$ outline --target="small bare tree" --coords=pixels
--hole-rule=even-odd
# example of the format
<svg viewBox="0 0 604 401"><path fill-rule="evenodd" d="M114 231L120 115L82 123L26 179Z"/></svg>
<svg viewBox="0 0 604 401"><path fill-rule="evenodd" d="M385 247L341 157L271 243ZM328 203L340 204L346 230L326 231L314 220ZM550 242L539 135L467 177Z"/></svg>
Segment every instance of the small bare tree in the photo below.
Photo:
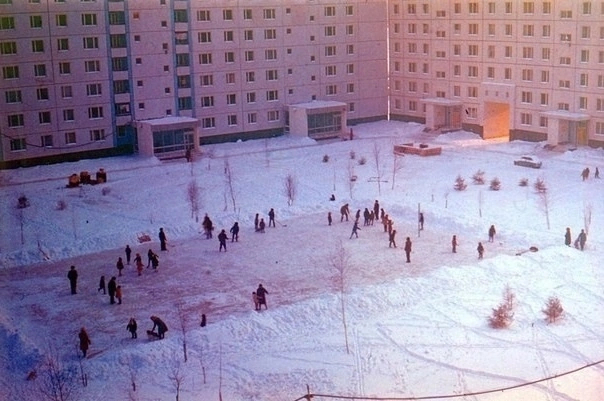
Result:
<svg viewBox="0 0 604 401"><path fill-rule="evenodd" d="M62 364L61 359L54 347L50 346L35 381L36 387L36 392L40 399L51 401L66 401L78 399L77 382L77 375L75 366L67 366Z"/></svg>
<svg viewBox="0 0 604 401"><path fill-rule="evenodd" d="M189 324L189 320L184 307L184 304L181 300L177 305L177 310L182 338L183 354L184 362L186 363L188 359L187 344L187 333Z"/></svg>
<svg viewBox="0 0 604 401"><path fill-rule="evenodd" d="M200 189L195 179L188 183L187 192L187 199L189 203L191 211L191 218L195 218L196 223L199 219L200 199Z"/></svg>
<svg viewBox="0 0 604 401"><path fill-rule="evenodd" d="M211 161L215 156L215 150L213 147L210 147L206 150L205 154L207 157L208 164L207 165L207 169L210 170L211 170Z"/></svg>
<svg viewBox="0 0 604 401"><path fill-rule="evenodd" d="M583 214L585 233L589 235L589 230L592 218L592 213L593 207L591 203L586 203L585 205L584 203Z"/></svg>
<svg viewBox="0 0 604 401"><path fill-rule="evenodd" d="M350 198L353 199L353 192L357 179L357 175L356 177L354 169L354 165L350 160L347 167L348 185Z"/></svg>
<svg viewBox="0 0 604 401"><path fill-rule="evenodd" d="M546 316L546 321L549 323L553 323L561 317L562 317L564 311L561 305L560 300L554 296L549 298L546 304L544 309L542 311Z"/></svg>
<svg viewBox="0 0 604 401"><path fill-rule="evenodd" d="M473 183L477 185L482 185L485 183L485 179L484 176L485 172L479 169L480 170L477 170L472 177Z"/></svg>
<svg viewBox="0 0 604 401"><path fill-rule="evenodd" d="M235 181L233 172L227 157L224 162L225 183L227 190L229 196L232 204L233 210L235 212L237 211L237 207L235 195Z"/></svg>
<svg viewBox="0 0 604 401"><path fill-rule="evenodd" d="M297 182L295 177L293 174L289 173L285 178L284 183L284 192L288 200L288 206L292 205L297 194Z"/></svg>
<svg viewBox="0 0 604 401"><path fill-rule="evenodd" d="M383 172L382 174L381 157L381 149L378 143L374 141L373 146L373 157L374 159L377 178L378 190L378 194L382 195L381 194L381 183Z"/></svg>
<svg viewBox="0 0 604 401"><path fill-rule="evenodd" d="M512 323L514 315L514 311L516 304L516 297L515 295L509 286L506 286L503 295L503 300L496 308L492 309L492 314L489 318L489 325L493 328L507 328Z"/></svg>
<svg viewBox="0 0 604 401"><path fill-rule="evenodd" d="M341 308L341 314L344 330L345 344L347 353L350 353L348 339L345 302L346 276L350 266L350 256L344 247L341 240L336 243L336 247L333 254L330 257L330 265L337 270L337 284L340 292Z"/></svg>
<svg viewBox="0 0 604 401"><path fill-rule="evenodd" d="M391 189L393 190L395 186L396 175L398 171L402 169L403 165L402 164L402 159L403 155L401 155L395 154L394 157L393 164L392 181L392 185Z"/></svg>
<svg viewBox="0 0 604 401"><path fill-rule="evenodd" d="M174 389L176 393L176 401L179 401L180 397L180 393L182 389L185 379L185 371L182 366L179 358L175 355L173 355L172 365L168 377L171 381L173 385Z"/></svg>

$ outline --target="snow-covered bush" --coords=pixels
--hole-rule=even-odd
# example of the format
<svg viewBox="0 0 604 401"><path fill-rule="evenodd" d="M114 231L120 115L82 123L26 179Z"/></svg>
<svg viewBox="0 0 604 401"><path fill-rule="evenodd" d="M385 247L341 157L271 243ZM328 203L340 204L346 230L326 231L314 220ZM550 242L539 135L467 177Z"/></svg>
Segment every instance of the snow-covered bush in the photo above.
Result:
<svg viewBox="0 0 604 401"><path fill-rule="evenodd" d="M518 185L521 187L527 187L529 182L530 181L526 178L521 178Z"/></svg>
<svg viewBox="0 0 604 401"><path fill-rule="evenodd" d="M325 154L322 159L323 162L326 163L329 161L329 155Z"/></svg>
<svg viewBox="0 0 604 401"><path fill-rule="evenodd" d="M478 170L472 177L473 183L477 185L482 185L485 183L485 179L484 176L485 172L481 170Z"/></svg>
<svg viewBox="0 0 604 401"><path fill-rule="evenodd" d="M458 191L462 191L466 189L467 188L467 184L465 183L465 179L459 175L458 175L455 180L454 189Z"/></svg>
<svg viewBox="0 0 604 401"><path fill-rule="evenodd" d="M535 190L539 193L544 193L547 191L547 187L544 180L541 178L537 178L537 179L534 184L534 186Z"/></svg>
<svg viewBox="0 0 604 401"><path fill-rule="evenodd" d="M553 323L562 316L564 310L561 305L560 300L556 297L550 297L547 302L544 309L542 311L546 316L546 321L549 323Z"/></svg>
<svg viewBox="0 0 604 401"><path fill-rule="evenodd" d="M490 189L496 191L500 190L501 186L501 184L500 180L496 177L492 179L490 183Z"/></svg>

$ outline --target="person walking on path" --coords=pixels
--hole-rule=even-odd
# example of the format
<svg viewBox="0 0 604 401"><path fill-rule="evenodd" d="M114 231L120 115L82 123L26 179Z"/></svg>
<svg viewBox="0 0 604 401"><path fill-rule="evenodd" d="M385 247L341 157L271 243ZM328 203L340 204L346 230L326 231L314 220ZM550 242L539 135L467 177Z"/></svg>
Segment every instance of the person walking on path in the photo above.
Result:
<svg viewBox="0 0 604 401"><path fill-rule="evenodd" d="M422 230L424 229L424 216L423 212L420 212L419 215L418 219L419 225L419 229Z"/></svg>
<svg viewBox="0 0 604 401"><path fill-rule="evenodd" d="M157 326L157 336L159 339L163 339L166 331L168 331L168 327L167 326L159 317L153 315L149 318L153 321L154 325L151 331L151 332L155 332L154 331Z"/></svg>
<svg viewBox="0 0 604 401"><path fill-rule="evenodd" d="M585 232L583 228L580 233L575 242L575 247L583 251L584 249L587 237L586 233Z"/></svg>
<svg viewBox="0 0 604 401"><path fill-rule="evenodd" d="M259 230L259 219L260 221L259 215L260 214L256 213L254 220L255 231L258 232Z"/></svg>
<svg viewBox="0 0 604 401"><path fill-rule="evenodd" d="M484 248L481 242L479 242L477 248L478 255L478 259L483 259L484 252Z"/></svg>
<svg viewBox="0 0 604 401"><path fill-rule="evenodd" d="M353 235L357 237L355 238L358 238L358 230L360 230L358 222L358 220L355 220L350 237L351 240L353 236Z"/></svg>
<svg viewBox="0 0 604 401"><path fill-rule="evenodd" d="M124 265L123 261L121 257L118 257L118 260L116 264L116 268L118 269L118 276L122 276L122 270L124 269Z"/></svg>
<svg viewBox="0 0 604 401"><path fill-rule="evenodd" d="M212 232L214 228L213 223L209 217L206 212L202 224L202 226L207 240L212 238Z"/></svg>
<svg viewBox="0 0 604 401"><path fill-rule="evenodd" d="M228 238L226 233L224 229L223 229L218 236L219 244L219 252L221 252L223 248L224 248L225 253L227 250L226 245L226 241Z"/></svg>
<svg viewBox="0 0 604 401"><path fill-rule="evenodd" d="M451 243L452 249L452 253L456 253L456 249L458 244L457 240L456 235L453 235Z"/></svg>
<svg viewBox="0 0 604 401"><path fill-rule="evenodd" d="M148 263L146 267L149 268L151 265L154 254L155 253L151 250L153 249L149 249L147 253L148 259Z"/></svg>
<svg viewBox="0 0 604 401"><path fill-rule="evenodd" d="M115 297L117 289L116 277L114 275L110 280L108 284L108 292L110 299L110 304L115 304Z"/></svg>
<svg viewBox="0 0 604 401"><path fill-rule="evenodd" d="M595 171L594 178L599 179L600 179L599 168L597 167L596 166Z"/></svg>
<svg viewBox="0 0 604 401"><path fill-rule="evenodd" d="M131 337L132 339L136 339L137 337L137 324L136 320L132 317L131 317L126 327L127 330L131 333Z"/></svg>
<svg viewBox="0 0 604 401"><path fill-rule="evenodd" d="M264 288L262 284L259 284L258 289L257 287L256 293L258 300L258 310L260 310L262 305L264 305L267 310L267 306L266 295L268 295L268 291Z"/></svg>
<svg viewBox="0 0 604 401"><path fill-rule="evenodd" d="M78 335L79 339L79 347L83 354L84 359L87 355L87 352L91 343L90 339L87 332L84 327L81 327L81 329Z"/></svg>
<svg viewBox="0 0 604 401"><path fill-rule="evenodd" d="M328 222L328 225L331 226L332 224L332 216L331 212L328 212L327 218Z"/></svg>
<svg viewBox="0 0 604 401"><path fill-rule="evenodd" d="M410 263L410 255L412 251L412 243L410 239L410 237L406 237L405 246L404 248L406 256L406 263Z"/></svg>
<svg viewBox="0 0 604 401"><path fill-rule="evenodd" d="M347 222L349 219L350 210L349 209L349 204L347 203L340 208L341 218L341 222L344 221L344 217L345 218Z"/></svg>
<svg viewBox="0 0 604 401"><path fill-rule="evenodd" d="M118 301L118 304L122 305L122 288L119 284L116 288L116 297Z"/></svg>
<svg viewBox="0 0 604 401"><path fill-rule="evenodd" d="M272 223L272 227L275 227L275 212L273 208L272 207L268 213L269 218L269 222L268 224L270 228Z"/></svg>
<svg viewBox="0 0 604 401"><path fill-rule="evenodd" d="M496 233L496 229L495 229L494 225L491 225L488 231L489 242L494 242L494 238Z"/></svg>
<svg viewBox="0 0 604 401"><path fill-rule="evenodd" d="M157 270L159 266L159 257L157 254L153 253L151 261L151 263L153 270L157 272Z"/></svg>
<svg viewBox="0 0 604 401"><path fill-rule="evenodd" d="M141 276L143 269L143 264L141 255L138 253L137 252L134 261L138 275L139 276Z"/></svg>
<svg viewBox="0 0 604 401"><path fill-rule="evenodd" d="M78 273L75 267L75 266L72 265L67 275L68 279L69 279L71 292L72 295L77 294L77 285Z"/></svg>
<svg viewBox="0 0 604 401"><path fill-rule="evenodd" d="M106 294L106 288L105 277L106 276L102 275L99 282L99 286L97 290L97 293L102 290L104 295Z"/></svg>
<svg viewBox="0 0 604 401"><path fill-rule="evenodd" d="M233 243L234 242L238 242L238 238L239 228L238 222L235 222L232 227L231 226L230 232L232 235L231 239Z"/></svg>
<svg viewBox="0 0 604 401"><path fill-rule="evenodd" d="M380 210L380 206L378 200L375 200L373 207L374 214L374 218L378 218Z"/></svg>
<svg viewBox="0 0 604 401"><path fill-rule="evenodd" d="M396 244L395 240L396 232L398 231L394 230L389 234L389 247L393 247L392 246L395 248L397 247Z"/></svg>
<svg viewBox="0 0 604 401"><path fill-rule="evenodd" d="M571 245L572 239L571 232L569 227L566 228L565 237L565 245L570 247Z"/></svg>
<svg viewBox="0 0 604 401"><path fill-rule="evenodd" d="M130 265L131 259L131 255L132 251L128 244L127 246L126 244L125 252L127 265Z"/></svg>
<svg viewBox="0 0 604 401"><path fill-rule="evenodd" d="M167 244L167 238L165 233L163 230L163 228L160 228L159 235L158 235L160 242L161 247L161 251L167 251L166 242Z"/></svg>

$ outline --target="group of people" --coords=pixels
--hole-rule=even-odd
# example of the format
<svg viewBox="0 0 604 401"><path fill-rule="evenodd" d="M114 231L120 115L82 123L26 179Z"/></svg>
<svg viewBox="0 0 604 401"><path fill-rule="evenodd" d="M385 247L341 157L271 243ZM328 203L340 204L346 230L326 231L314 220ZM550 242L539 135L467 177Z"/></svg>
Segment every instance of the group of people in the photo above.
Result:
<svg viewBox="0 0 604 401"><path fill-rule="evenodd" d="M583 181L589 179L590 171L589 167L587 167L583 169L581 175ZM597 166L595 169L594 178L598 179L600 178L599 169Z"/></svg>
<svg viewBox="0 0 604 401"><path fill-rule="evenodd" d="M259 214L260 213L256 213L254 220L254 224L255 232L263 233L265 232L266 224L263 217L262 219ZM268 214L269 221L268 224L269 227L276 227L275 222L275 213L274 208L271 208Z"/></svg>
<svg viewBox="0 0 604 401"><path fill-rule="evenodd" d="M583 228L580 233L575 240L573 244L576 249L584 250L587 238L587 234ZM570 247L571 245L572 237L570 228L567 227L565 233L565 245Z"/></svg>
<svg viewBox="0 0 604 401"><path fill-rule="evenodd" d="M257 311L261 310L263 304L266 310L267 308L266 296L269 292L264 288L262 284L259 284L258 289L257 287L256 291L252 292L252 298L255 308Z"/></svg>

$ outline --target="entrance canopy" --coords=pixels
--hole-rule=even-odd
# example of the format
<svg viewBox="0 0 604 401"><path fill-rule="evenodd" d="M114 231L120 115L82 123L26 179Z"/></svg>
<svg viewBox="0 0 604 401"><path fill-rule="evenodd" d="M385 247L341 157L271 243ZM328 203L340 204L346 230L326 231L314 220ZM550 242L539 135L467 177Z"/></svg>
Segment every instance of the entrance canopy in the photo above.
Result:
<svg viewBox="0 0 604 401"><path fill-rule="evenodd" d="M310 102L289 105L289 115L290 133L294 135L305 136L315 139L338 137L345 135L346 131L347 107L346 103L334 101L319 101L315 100Z"/></svg>
<svg viewBox="0 0 604 401"><path fill-rule="evenodd" d="M462 102L458 100L454 100L443 98L427 98L420 101L426 104L426 127L432 130L439 130L448 131L461 129L461 116Z"/></svg>
<svg viewBox="0 0 604 401"><path fill-rule="evenodd" d="M184 156L187 149L198 150L199 144L199 136L198 132L199 120L195 118L187 117L176 117L171 116L155 119L136 121L134 125L137 129L137 136L139 153L143 155L163 157L167 157Z"/></svg>
<svg viewBox="0 0 604 401"><path fill-rule="evenodd" d="M580 145L586 145L588 142L588 123L591 117L587 114L571 112L565 110L544 111L539 114L548 118L547 131L547 141L549 145L556 145L565 143L570 144L575 146Z"/></svg>

